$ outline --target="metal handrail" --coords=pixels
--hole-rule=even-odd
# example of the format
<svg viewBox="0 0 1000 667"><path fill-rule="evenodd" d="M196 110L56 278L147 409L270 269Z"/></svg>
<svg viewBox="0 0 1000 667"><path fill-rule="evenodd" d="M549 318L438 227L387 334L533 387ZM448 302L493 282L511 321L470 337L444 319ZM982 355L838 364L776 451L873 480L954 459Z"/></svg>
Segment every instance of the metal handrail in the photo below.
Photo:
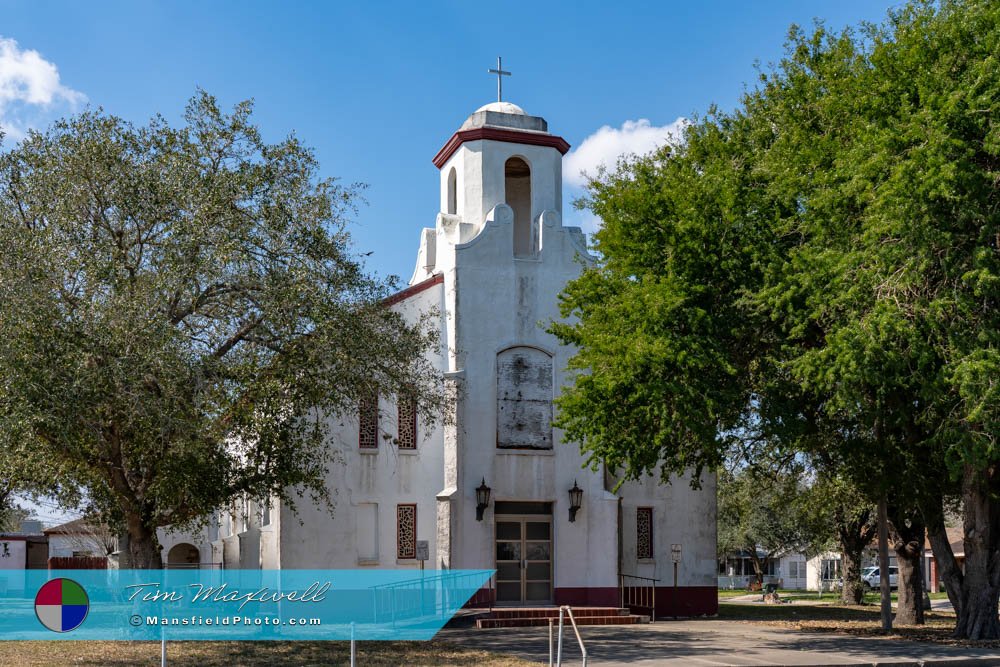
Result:
<svg viewBox="0 0 1000 667"><path fill-rule="evenodd" d="M620 606L631 611L633 607L650 610L650 618L655 621L656 606L655 602L656 592L656 585L660 580L655 578L626 574L620 574ZM648 583L643 585L635 586L626 586L626 578Z"/></svg>
<svg viewBox="0 0 1000 667"><path fill-rule="evenodd" d="M373 617L376 622L383 622L387 617L394 624L399 620L436 615L444 615L449 606L451 594L448 583L474 580L480 575L467 572L438 571L442 574L430 574L415 578L368 587L373 596ZM493 600L492 575L487 582L486 593L488 605L492 608ZM482 596L483 590L481 586L469 600Z"/></svg>
<svg viewBox="0 0 1000 667"><path fill-rule="evenodd" d="M555 663L555 667L562 667L562 661L563 629L564 625L564 612L568 615L582 655L582 667L586 667L588 659L587 651L581 636L570 606L567 605L559 607L559 621L557 646ZM549 619L549 667L553 667L552 632L552 619Z"/></svg>

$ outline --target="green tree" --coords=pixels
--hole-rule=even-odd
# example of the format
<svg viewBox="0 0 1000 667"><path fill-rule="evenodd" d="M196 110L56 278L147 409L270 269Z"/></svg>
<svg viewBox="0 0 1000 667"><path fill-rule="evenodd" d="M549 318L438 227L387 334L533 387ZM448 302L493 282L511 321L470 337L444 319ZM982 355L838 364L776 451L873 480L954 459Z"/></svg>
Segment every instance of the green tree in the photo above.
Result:
<svg viewBox="0 0 1000 667"><path fill-rule="evenodd" d="M762 588L764 574L769 564L787 553L804 553L811 555L816 552L817 540L810 530L813 525L807 520L800 487L800 476L794 472L785 471L769 474L748 467L733 471L722 469L718 481L718 507L717 550L720 558L736 553L747 553L753 565L758 586Z"/></svg>
<svg viewBox="0 0 1000 667"><path fill-rule="evenodd" d="M141 128L97 110L58 122L43 133L33 133L0 157L0 379L0 430L20 433L22 464L40 466L50 482L84 491L91 510L126 530L133 567L160 567L156 528L197 520L239 493L262 499L277 497L290 506L303 497L332 506L324 477L336 455L325 436L330 413L353 413L359 397L373 391L407 391L429 418L435 413L436 377L423 355L434 340L425 322L412 325L380 303L393 286L368 275L353 256L345 224L358 198L358 190L318 176L319 167L311 151L292 135L274 145L263 141L245 101L227 115L207 93L192 98L182 126L175 128L159 117Z"/></svg>
<svg viewBox="0 0 1000 667"><path fill-rule="evenodd" d="M834 474L826 470L820 470L816 474L812 484L804 491L800 500L805 506L806 520L814 526L814 533L833 537L841 554L841 568L843 579L841 599L844 604L858 605L863 603L865 588L861 578L863 552L872 542L876 535L876 508L846 476Z"/></svg>
<svg viewBox="0 0 1000 667"><path fill-rule="evenodd" d="M996 105L1000 95L1000 6L992 2L948 0L912 3L891 13L886 23L833 35L820 26L809 34L793 29L785 56L729 114L715 110L689 128L682 145L626 161L591 182L587 204L605 223L594 239L603 260L566 288L562 305L568 320L551 326L556 336L581 348L571 365L583 372L559 401L559 423L592 457L634 475L711 469L721 461L730 435L765 424L792 450L825 454L871 500L886 498L905 511L915 507L939 544L942 499L961 486L965 526L965 574L945 565L958 612L957 637L999 638L1000 570L1000 477L996 436L1000 429L1000 205L1000 125Z"/></svg>

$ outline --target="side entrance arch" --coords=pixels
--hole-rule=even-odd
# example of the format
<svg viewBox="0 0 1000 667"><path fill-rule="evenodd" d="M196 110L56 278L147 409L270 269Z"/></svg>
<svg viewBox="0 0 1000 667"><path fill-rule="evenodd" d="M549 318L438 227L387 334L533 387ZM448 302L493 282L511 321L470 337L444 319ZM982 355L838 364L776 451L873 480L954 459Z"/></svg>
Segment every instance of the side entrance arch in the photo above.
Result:
<svg viewBox="0 0 1000 667"><path fill-rule="evenodd" d="M195 546L189 543L178 543L171 548L168 553L167 560L167 565L196 565L201 562L199 549Z"/></svg>

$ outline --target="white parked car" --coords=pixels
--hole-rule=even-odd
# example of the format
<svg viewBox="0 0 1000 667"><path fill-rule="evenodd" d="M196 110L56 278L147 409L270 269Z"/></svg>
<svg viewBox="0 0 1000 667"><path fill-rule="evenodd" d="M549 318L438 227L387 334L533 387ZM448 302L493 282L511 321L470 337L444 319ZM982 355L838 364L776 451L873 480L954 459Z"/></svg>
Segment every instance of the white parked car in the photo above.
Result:
<svg viewBox="0 0 1000 667"><path fill-rule="evenodd" d="M863 570L861 576L862 581L868 590L880 588L881 581L880 574L880 568L877 566L870 566ZM890 589L897 588L898 566L890 566L889 571L889 577Z"/></svg>

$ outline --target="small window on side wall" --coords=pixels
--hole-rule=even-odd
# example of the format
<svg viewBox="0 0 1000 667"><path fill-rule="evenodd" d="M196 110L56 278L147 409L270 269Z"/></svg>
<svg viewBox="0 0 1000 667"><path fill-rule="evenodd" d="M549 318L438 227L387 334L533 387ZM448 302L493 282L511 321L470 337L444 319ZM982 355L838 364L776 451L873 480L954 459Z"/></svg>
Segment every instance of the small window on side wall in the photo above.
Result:
<svg viewBox="0 0 1000 667"><path fill-rule="evenodd" d="M356 522L355 533L358 552L358 560L365 562L377 562L379 558L378 539L378 503L362 503L357 506L355 517Z"/></svg>
<svg viewBox="0 0 1000 667"><path fill-rule="evenodd" d="M637 559L653 559L653 511L651 507L639 507L637 510L636 533Z"/></svg>
<svg viewBox="0 0 1000 667"><path fill-rule="evenodd" d="M397 559L412 559L416 558L416 504L399 504L397 507Z"/></svg>
<svg viewBox="0 0 1000 667"><path fill-rule="evenodd" d="M378 397L376 393L372 393L362 398L359 404L359 448L364 449L377 449L378 445L378 424L379 420L378 409Z"/></svg>
<svg viewBox="0 0 1000 667"><path fill-rule="evenodd" d="M455 167L452 167L449 172L447 183L447 213L453 215L457 214L457 176Z"/></svg>
<svg viewBox="0 0 1000 667"><path fill-rule="evenodd" d="M416 403L414 400L401 396L398 400L397 412L398 422L397 442L400 450L415 450L417 445L417 416Z"/></svg>

